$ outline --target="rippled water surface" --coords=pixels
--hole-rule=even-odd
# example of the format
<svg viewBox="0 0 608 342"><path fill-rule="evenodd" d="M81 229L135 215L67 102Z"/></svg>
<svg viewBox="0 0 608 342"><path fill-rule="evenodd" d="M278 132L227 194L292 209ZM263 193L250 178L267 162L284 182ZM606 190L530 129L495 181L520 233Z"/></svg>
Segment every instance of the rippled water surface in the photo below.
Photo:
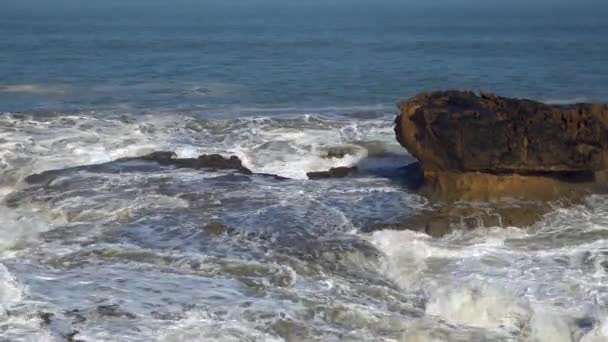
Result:
<svg viewBox="0 0 608 342"><path fill-rule="evenodd" d="M305 180L305 170L323 170L332 166L356 164L363 168L395 168L411 160L393 141L389 115L379 111L357 121L313 115L275 118L243 118L231 120L205 120L185 116L132 118L88 115L56 115L44 117L8 114L2 115L2 167L4 200L2 210L2 329L6 339L59 340L74 333L81 340L201 340L274 340L531 341L601 341L607 339L608 215L605 196L592 196L582 205L567 209L557 208L529 230L493 227L457 232L437 240L413 231L386 230L364 233L369 225L398 223L429 208L430 203L395 180L372 172L361 177L321 181ZM143 161L120 161L85 169L68 167L102 162L157 150L174 150L183 157L214 152L239 156L251 170L291 177L285 181L265 176L170 168ZM22 180L23 176L47 169L63 169L51 178L30 184ZM341 158L327 158L325 150L336 146L348 147L351 153ZM225 231L208 230L209 224L225 224Z"/></svg>
<svg viewBox="0 0 608 342"><path fill-rule="evenodd" d="M395 100L425 89L464 87L558 102L607 99L608 82L605 5L589 0L574 6L556 1L550 14L540 5L439 5L359 1L300 4L263 1L224 3L209 1L110 1L100 4L62 0L54 4L31 0L0 4L0 266L0 341L542 341L608 342L608 197L595 194L574 207L556 206L530 228L488 227L454 232L440 239L410 230L376 229L402 227L409 218L432 211L434 203L406 188L395 171L413 160L395 141L392 124ZM282 176L287 179L222 171L179 169L141 160L115 160L161 150L174 151L182 158L212 153L238 156L251 171ZM356 177L310 181L305 173L339 166L357 166L361 172ZM27 183L26 176L49 170L60 171Z"/></svg>

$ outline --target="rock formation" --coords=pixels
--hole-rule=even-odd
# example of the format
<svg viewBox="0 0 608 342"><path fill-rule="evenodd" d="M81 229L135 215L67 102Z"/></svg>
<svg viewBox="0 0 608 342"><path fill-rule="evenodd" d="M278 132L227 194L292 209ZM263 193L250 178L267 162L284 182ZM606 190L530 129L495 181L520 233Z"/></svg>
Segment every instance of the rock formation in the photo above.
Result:
<svg viewBox="0 0 608 342"><path fill-rule="evenodd" d="M549 105L529 100L508 98L483 93L479 94L465 91L440 91L420 94L399 104L400 112L395 121L396 138L419 162L418 175L409 175L421 179L420 192L442 204L430 215L426 215L423 229L431 235L439 236L449 231L453 225L466 228L481 226L495 226L496 222L488 222L496 219L504 226L527 226L538 220L550 207L550 202L558 200L567 204L575 203L587 194L608 191L608 105L593 104ZM480 206L464 202L485 204Z"/></svg>
<svg viewBox="0 0 608 342"><path fill-rule="evenodd" d="M119 161L138 160L136 159L151 161L155 161L162 165L171 165L180 168L204 169L217 170L223 170L230 169L238 171L245 174L252 174L251 171L243 166L241 161L237 156L224 157L218 154L205 155L201 155L197 158L177 158L175 153L171 151L157 151L141 157L134 157L119 159Z"/></svg>
<svg viewBox="0 0 608 342"><path fill-rule="evenodd" d="M447 91L420 94L400 104L400 115L397 119L396 131L399 142L422 163L426 171L455 171L459 172L474 171L497 173L539 173L593 171L606 169L608 165L608 105L579 104L563 106L553 106L533 101L507 98L485 94L477 95L471 92Z"/></svg>
<svg viewBox="0 0 608 342"><path fill-rule="evenodd" d="M249 175L253 175L253 172L242 165L242 161L237 156L224 157L218 154L202 155L197 158L177 158L177 155L171 151L156 151L143 156L122 158L106 163L79 166L55 170L48 170L40 173L27 176L24 180L29 184L38 183L48 184L61 175L71 171L78 171L103 172L118 173L130 170L144 170L149 167L145 165L130 165L131 162L144 162L167 167L196 169L197 170L202 169L208 171L229 170L240 174ZM277 175L263 174L255 174L259 176L269 176L279 180L286 179Z"/></svg>
<svg viewBox="0 0 608 342"><path fill-rule="evenodd" d="M358 170L356 167L337 167L335 168L331 168L327 171L309 172L307 173L307 177L312 180L315 179L338 178L343 178L351 175Z"/></svg>
<svg viewBox="0 0 608 342"><path fill-rule="evenodd" d="M484 200L506 197L549 200L563 195L603 188L604 169L608 169L608 106L593 104L549 105L533 101L501 97L491 94L456 91L440 91L429 93L423 93L400 103L395 128L397 139L421 164L425 181L425 187L447 199Z"/></svg>

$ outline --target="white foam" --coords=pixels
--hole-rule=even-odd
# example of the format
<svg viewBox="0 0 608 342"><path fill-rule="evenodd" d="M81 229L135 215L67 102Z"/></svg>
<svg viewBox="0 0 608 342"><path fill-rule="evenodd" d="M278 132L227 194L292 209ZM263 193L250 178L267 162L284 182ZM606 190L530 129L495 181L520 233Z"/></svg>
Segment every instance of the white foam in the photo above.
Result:
<svg viewBox="0 0 608 342"><path fill-rule="evenodd" d="M426 259L432 254L426 241L431 238L425 234L408 231L397 231L388 230L375 232L371 235L370 240L386 257L384 260L384 272L392 279L405 288L419 280L420 274L427 268Z"/></svg>
<svg viewBox="0 0 608 342"><path fill-rule="evenodd" d="M93 117L69 116L40 120L18 119L6 114L0 119L16 129L0 129L0 165L5 165L4 170L0 170L5 177L17 180L31 174L47 170L104 162L123 157L141 155L155 150L166 149L171 149L179 146L172 137L163 135L167 132L140 132L138 122L126 123L118 120L106 119L97 119Z"/></svg>
<svg viewBox="0 0 608 342"><path fill-rule="evenodd" d="M601 292L607 278L602 265L602 251L606 249L606 239L570 246L545 244L531 250L527 248L543 231L535 233L512 229L484 229L471 232L462 231L440 239L433 239L423 234L405 231L383 231L375 232L367 238L385 255L382 272L405 290L420 289L428 299L426 313L448 323L480 328L514 336L527 336L525 341L552 342L586 341L606 341L606 314L602 308L605 299ZM573 324L575 317L600 317L591 332L582 331ZM589 262L575 259L579 255L586 258L598 256L591 260L592 270L581 271ZM565 258L571 262L567 265L560 263ZM421 332L419 339L425 341L426 335ZM518 241L516 245L506 242L510 239Z"/></svg>
<svg viewBox="0 0 608 342"><path fill-rule="evenodd" d="M12 306L21 301L24 294L14 278L3 264L0 264L0 319L6 318L7 310Z"/></svg>
<svg viewBox="0 0 608 342"><path fill-rule="evenodd" d="M571 331L572 329L564 317L550 311L546 311L541 308L539 310L535 311L529 323L529 333L528 340L534 342L574 342Z"/></svg>
<svg viewBox="0 0 608 342"><path fill-rule="evenodd" d="M0 218L2 218L2 224L0 227L0 255L6 257L12 255L17 252L21 246L36 239L39 233L46 231L52 228L54 224L46 215L39 213L36 209L32 208L10 209L0 205Z"/></svg>
<svg viewBox="0 0 608 342"><path fill-rule="evenodd" d="M363 146L354 152L338 158L326 158L322 150L330 146L352 145L358 141L384 141L388 145L396 145L392 138L391 121L383 119L348 121L334 121L312 116L300 116L290 119L274 119L263 117L208 121L200 125L201 120L177 115L149 115L125 120L113 118L108 115L101 119L93 113L89 115L70 115L43 119L15 117L9 114L0 117L0 121L15 129L8 130L0 128L0 166L5 165L4 170L0 169L7 179L17 180L27 175L47 170L87 164L106 162L118 158L145 154L157 150L173 150L181 157L193 157L206 153L235 154L241 158L246 166L256 172L272 173L288 177L305 179L307 172L320 171L339 166L352 166L367 157L367 150ZM199 125L198 130L191 130L192 125Z"/></svg>
<svg viewBox="0 0 608 342"><path fill-rule="evenodd" d="M583 103L590 102L589 98L581 96L579 97L566 98L558 99L547 99L543 102L545 102L548 104L559 105L566 105L570 104Z"/></svg>
<svg viewBox="0 0 608 342"><path fill-rule="evenodd" d="M432 239L424 234L408 231L379 231L365 237L384 254L381 271L408 293L422 293L427 301L425 321L431 321L430 328L444 321L465 336L470 327L490 333L524 335L531 341L565 341L577 331L571 318L593 313L598 322L590 332L579 330L582 342L597 342L606 337L605 313L600 309L604 299L601 292L606 277L601 258L592 260L593 274L580 271L584 252L594 256L607 248L605 239L565 244L559 247L540 243L536 247L534 239L544 242L575 227L584 232L605 230L608 213L598 209L606 206L606 198L595 198L588 207L556 211L557 218L545 221L546 227L535 231L494 228L455 232L441 239ZM374 120L353 122L324 121L312 115L293 123L266 118L216 121L202 125L201 129L190 129L188 125L197 120L185 117L145 117L127 120L81 116L68 116L45 119L20 119L7 115L0 118L8 125L0 129L0 175L8 177L3 179L4 193L10 192L15 182L29 174L45 170L107 161L118 158L143 154L156 150L174 150L182 157L193 157L203 153L237 154L252 171L273 173L303 179L306 172L358 164L369 155L364 147L337 159L323 157L322 151L329 146L357 145L359 141L381 140L381 144L394 144L390 121ZM191 315L162 334L162 341L201 340L210 341L279 340L236 316L219 318L200 313ZM142 208L182 208L188 205L187 201L160 195L142 195L138 197L108 199L70 197L54 201L56 211L73 208L72 222L100 222ZM0 215L5 223L0 232L0 248L6 257L56 223L44 210L22 205L19 209L0 208ZM435 333L426 328L409 330L403 341L467 341L454 335ZM0 287L0 301L5 299L8 308L23 298L23 289L9 279L5 288ZM385 192L401 192L381 182L378 186L359 187L345 191L336 187L320 194L353 193ZM352 319L375 327L380 320L366 322L368 315L364 309L344 305L345 312L354 311ZM396 203L404 208L422 209L428 204L412 195ZM338 222L348 225L348 216L329 205L324 212ZM282 196L277 205L289 205L292 196L310 196L303 190ZM111 184L133 181L127 175L106 175ZM180 170L180 177L206 177L199 172ZM560 258L569 258L565 266L554 261ZM338 287L328 278L326 286ZM243 196L250 196L250 190L243 189ZM308 201L317 201L316 192ZM59 256L62 250L52 250Z"/></svg>
<svg viewBox="0 0 608 342"><path fill-rule="evenodd" d="M411 329L404 334L399 340L403 342L453 342L454 340L449 341L448 339L437 336L437 333L425 327L426 328L419 328Z"/></svg>
<svg viewBox="0 0 608 342"><path fill-rule="evenodd" d="M21 341L44 342L49 342L54 341L49 332L42 328L40 320L34 316L24 313L16 313L14 308L23 305L25 298L25 291L4 265L0 263L0 327L2 330L2 338L11 341L17 340Z"/></svg>
<svg viewBox="0 0 608 342"><path fill-rule="evenodd" d="M283 339L275 337L249 326L246 322L234 320L223 320L215 319L204 313L192 313L186 318L178 322L176 326L160 334L159 341L164 342L198 341L213 342L238 342L246 340L269 342L278 342L283 341Z"/></svg>
<svg viewBox="0 0 608 342"><path fill-rule="evenodd" d="M447 287L433 290L431 299L427 306L426 310L427 314L439 316L451 322L477 327L486 328L496 328L500 327L515 332L528 318L529 309L527 308L525 303L519 303L515 298L504 291L487 286L483 286L474 288L466 287L460 287L457 283Z"/></svg>
<svg viewBox="0 0 608 342"><path fill-rule="evenodd" d="M244 141L238 150L237 154L242 156L247 166L258 172L279 174L286 177L302 179L306 179L306 172L327 170L333 167L344 166L351 166L366 156L365 150L361 150L354 154L348 154L341 158L326 158L320 150L325 146L339 145L345 142L344 137L332 130L316 130L297 131L293 129L278 129L270 131L262 130L258 132L260 142L254 146L248 141Z"/></svg>

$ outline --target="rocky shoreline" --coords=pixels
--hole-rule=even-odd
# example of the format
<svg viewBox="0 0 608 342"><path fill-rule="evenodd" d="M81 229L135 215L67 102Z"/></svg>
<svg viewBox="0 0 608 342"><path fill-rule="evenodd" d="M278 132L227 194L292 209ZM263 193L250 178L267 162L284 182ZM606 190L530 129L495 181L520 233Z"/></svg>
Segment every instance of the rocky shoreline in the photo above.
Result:
<svg viewBox="0 0 608 342"><path fill-rule="evenodd" d="M456 229L503 226L527 227L534 224L557 203L565 206L577 203L589 194L608 192L608 106L596 104L550 105L528 100L507 98L485 93L478 94L465 91L439 91L419 94L399 104L400 111L395 120L396 140L418 161L390 173L400 184L428 198L434 207L401 223L392 225L381 224L361 228L366 231L382 229L407 229L425 232L438 238ZM226 170L245 176L261 176L279 180L288 179L277 175L251 172L237 156L202 155L197 158L180 158L172 151L158 151L143 156L123 158L107 163L74 167L69 170L101 170L119 173L127 169L146 169L152 163L162 167L211 171ZM331 168L331 170L306 173L310 180L322 181L327 179L356 177L363 173L356 165ZM67 170L46 171L26 177L25 182L48 184Z"/></svg>

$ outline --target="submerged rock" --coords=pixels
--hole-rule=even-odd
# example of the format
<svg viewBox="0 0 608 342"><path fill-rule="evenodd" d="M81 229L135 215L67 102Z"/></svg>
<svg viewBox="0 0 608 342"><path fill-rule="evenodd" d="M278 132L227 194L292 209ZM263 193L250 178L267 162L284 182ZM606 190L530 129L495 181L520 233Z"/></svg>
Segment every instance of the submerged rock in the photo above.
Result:
<svg viewBox="0 0 608 342"><path fill-rule="evenodd" d="M54 313L40 311L39 313L38 311L38 317L40 318L42 326L43 325L50 325L54 316Z"/></svg>
<svg viewBox="0 0 608 342"><path fill-rule="evenodd" d="M122 309L116 304L112 304L108 305L101 305L97 306L96 311L98 315L102 317L121 318L133 319L137 317L133 314Z"/></svg>
<svg viewBox="0 0 608 342"><path fill-rule="evenodd" d="M411 230L425 233L433 237L441 237L456 230L470 230L482 228L528 227L541 220L543 216L550 210L550 206L541 202L517 202L469 203L465 202L449 203L436 203L434 208L421 211L400 222L368 225L361 230L366 233L387 229L396 230Z"/></svg>
<svg viewBox="0 0 608 342"><path fill-rule="evenodd" d="M227 232L231 231L228 227L221 222L215 221L214 221L207 223L202 229L212 236L217 236L222 235Z"/></svg>
<svg viewBox="0 0 608 342"><path fill-rule="evenodd" d="M48 184L57 178L70 172L86 171L91 172L114 173L122 173L130 171L144 172L155 170L150 165L168 166L178 168L201 169L210 171L225 170L232 170L238 173L248 175L253 175L252 171L243 166L242 162L237 156L224 157L218 154L202 155L197 158L177 158L175 153L170 151L158 151L142 156L121 158L110 162L90 165L86 165L54 170L50 170L35 174L29 175L23 179L30 184ZM273 175L263 174L257 174L263 176L272 176L278 179L283 177ZM151 162L153 163L132 163L137 161Z"/></svg>

